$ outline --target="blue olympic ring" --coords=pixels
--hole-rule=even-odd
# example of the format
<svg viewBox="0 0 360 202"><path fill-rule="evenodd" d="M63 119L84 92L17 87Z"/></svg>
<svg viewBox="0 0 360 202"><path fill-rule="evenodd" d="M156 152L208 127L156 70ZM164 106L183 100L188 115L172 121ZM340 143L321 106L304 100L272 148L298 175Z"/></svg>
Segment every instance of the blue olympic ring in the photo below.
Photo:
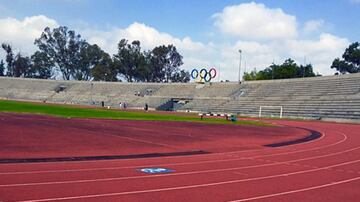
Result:
<svg viewBox="0 0 360 202"><path fill-rule="evenodd" d="M209 82L214 78L216 77L217 73L217 72L215 68L211 68L208 72L208 70L204 68L200 70L200 73L197 69L193 69L191 72L191 76L193 79L197 79L200 78L200 82L206 81L204 82Z"/></svg>

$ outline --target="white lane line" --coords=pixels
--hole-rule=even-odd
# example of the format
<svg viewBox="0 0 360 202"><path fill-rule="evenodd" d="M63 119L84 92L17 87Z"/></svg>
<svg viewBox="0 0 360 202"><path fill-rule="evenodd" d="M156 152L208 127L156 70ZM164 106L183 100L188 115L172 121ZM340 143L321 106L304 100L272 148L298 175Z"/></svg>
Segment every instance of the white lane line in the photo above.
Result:
<svg viewBox="0 0 360 202"><path fill-rule="evenodd" d="M268 179L280 177L287 177L291 175L295 175L323 170L331 168L360 162L360 159L356 160L324 167L320 168L313 169L294 172L290 173L286 173L268 176L252 178L236 180L216 182L214 183L210 183L193 185L173 187L155 189L143 190L134 191L120 192L100 194L86 195L75 196L65 197L54 198L40 199L20 201L18 202L35 202L52 201L67 200L82 199L91 198L104 197L115 196L135 194L148 193L166 191L179 190L193 188L205 187L236 183ZM345 183L344 181L348 182L350 181L354 181L354 179L360 179L360 177L356 177L358 178L354 178L342 181L334 182L328 184L332 184L330 185Z"/></svg>
<svg viewBox="0 0 360 202"><path fill-rule="evenodd" d="M310 149L300 150L288 152L278 153L266 155L261 155L250 157L245 157L233 158L216 160L200 161L195 162L173 163L160 164L142 165L131 166L115 167L96 168L74 169L67 169L55 170L33 171L24 171L8 172L4 172L0 173L0 175L7 175L28 174L53 173L68 172L76 172L93 171L110 170L127 169L143 167L164 166L190 165L194 165L210 163L227 162L231 161L244 160L259 158L275 156L291 154L304 152L317 150L329 147L331 147L346 141L348 139L346 135L343 133L339 132L337 132L343 136L343 139L335 143L319 147L312 148ZM325 132L324 135L325 137Z"/></svg>
<svg viewBox="0 0 360 202"><path fill-rule="evenodd" d="M239 175L243 175L248 176L248 174L247 173L243 173L235 171L235 172L232 173Z"/></svg>
<svg viewBox="0 0 360 202"><path fill-rule="evenodd" d="M192 165L201 164L212 163L223 162L240 160L252 158L264 157L264 155L257 155L259 156L249 157L244 157L225 159L216 160L200 161L194 162L176 163L158 164L129 166L117 167L94 168L80 169L69 169L53 170L31 171L26 171L4 172L0 172L0 175L6 175L27 174L47 173L68 172L76 172L91 171L110 170L125 169L142 167L161 166L166 166L187 165ZM271 156L283 155L297 153L311 151L321 149L328 147L334 146L343 142L346 141L347 137L346 135L342 134L344 138L341 140L332 144L305 150L301 150L288 152L278 153L267 155L266 156L266 157ZM325 137L325 132L324 135ZM98 160L97 163L99 162Z"/></svg>
<svg viewBox="0 0 360 202"><path fill-rule="evenodd" d="M359 149L360 149L360 147L356 147L351 149L342 151L319 156L316 156L299 159L292 160L280 162L270 163L266 164L249 166L237 167L221 169L204 170L200 171L196 171L177 173L164 174L154 175L130 176L128 177L108 178L91 179L85 180L60 181L46 182L30 183L8 184L0 185L0 187L8 187L27 186L46 185L61 184L82 183L93 182L110 181L123 180L134 179L151 178L158 177L186 175L197 174L209 173L216 172L231 171L244 169L255 168L270 166L286 164L296 162L317 159L332 156L349 152Z"/></svg>
<svg viewBox="0 0 360 202"><path fill-rule="evenodd" d="M302 192L328 187L346 183L358 180L360 180L360 177L355 177L357 178L353 178L341 181L333 182L316 186L300 189L290 191L282 192L277 193L273 194L264 195L255 197L242 199L230 201L228 202L239 202L255 200L267 198L273 197L290 194Z"/></svg>

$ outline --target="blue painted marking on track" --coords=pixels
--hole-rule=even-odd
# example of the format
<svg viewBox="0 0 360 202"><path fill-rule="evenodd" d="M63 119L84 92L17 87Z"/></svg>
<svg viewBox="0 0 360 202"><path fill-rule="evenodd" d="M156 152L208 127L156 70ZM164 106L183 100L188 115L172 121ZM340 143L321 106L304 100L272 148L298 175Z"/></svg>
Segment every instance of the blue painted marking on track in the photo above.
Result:
<svg viewBox="0 0 360 202"><path fill-rule="evenodd" d="M137 169L141 172L147 173L150 174L167 173L173 172L175 171L170 169L164 168L144 168L140 169Z"/></svg>

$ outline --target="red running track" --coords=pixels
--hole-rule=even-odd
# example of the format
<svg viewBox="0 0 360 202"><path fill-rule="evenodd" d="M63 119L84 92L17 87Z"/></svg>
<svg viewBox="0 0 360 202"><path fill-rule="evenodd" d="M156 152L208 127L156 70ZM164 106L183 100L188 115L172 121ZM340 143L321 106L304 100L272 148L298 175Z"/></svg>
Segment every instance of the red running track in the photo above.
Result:
<svg viewBox="0 0 360 202"><path fill-rule="evenodd" d="M224 152L244 150L258 148L262 145L285 141L300 138L307 136L310 132L290 127L260 127L231 125L205 124L186 122L140 121L118 120L80 119L71 119L34 115L4 114L0 114L0 159L9 158L30 158L53 157L94 156L121 155L174 152L181 152L197 150L205 150L209 152Z"/></svg>
<svg viewBox="0 0 360 202"><path fill-rule="evenodd" d="M205 149L213 149L214 153L201 155L118 160L66 162L11 164L0 164L0 201L7 201L360 201L360 146L359 125L317 122L282 121L275 121L291 127L267 128L268 131L277 130L282 138L276 137L273 133L269 133L270 141L259 140L267 138L255 135L255 140L245 135L254 146L247 148L243 146L237 148L233 145L227 148L226 142L219 142L216 146L215 135L201 136L201 141L195 139L197 147L202 148L202 142ZM294 126L318 131L322 133L322 137L310 142L275 148L261 147L259 143L267 143L290 138L281 133L281 129L290 130L295 130ZM137 170L145 167L162 167L174 170L174 172L163 174L145 174ZM192 149L192 147L181 147L182 140L173 140L170 145L177 143L175 147L167 150ZM236 133L229 134L231 141L226 141L230 144L236 140L241 143L242 134L236 138ZM241 130L245 126L225 126L232 128L231 131ZM221 126L199 126L202 124L192 127L215 127L206 131L212 131ZM217 134L219 139L226 139L226 134ZM11 115L3 115L3 121L10 119ZM112 125L118 121L104 121ZM96 120L87 120L96 126ZM305 135L297 130L299 137ZM19 148L21 155L27 154ZM152 151L150 147L142 151ZM136 137L140 140L148 137ZM82 150L75 154L84 154ZM44 150L38 153L45 155ZM102 150L97 148L96 153ZM171 127L170 123L165 127ZM115 148L112 152L118 152ZM251 128L255 130L260 128Z"/></svg>

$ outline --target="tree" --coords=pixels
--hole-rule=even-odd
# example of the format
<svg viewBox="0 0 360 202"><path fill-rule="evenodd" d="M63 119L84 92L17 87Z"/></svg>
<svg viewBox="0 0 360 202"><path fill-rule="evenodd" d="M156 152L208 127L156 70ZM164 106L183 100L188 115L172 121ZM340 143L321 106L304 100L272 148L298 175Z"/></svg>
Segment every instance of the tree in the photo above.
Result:
<svg viewBox="0 0 360 202"><path fill-rule="evenodd" d="M1 60L0 63L0 76L4 76L5 74L5 64L3 60Z"/></svg>
<svg viewBox="0 0 360 202"><path fill-rule="evenodd" d="M95 45L85 44L81 49L80 51L80 55L78 63L74 69L72 76L77 80L90 80L92 77L92 69L101 63L103 67L105 64L110 65L111 62L103 62L103 60L107 60L111 57L110 56L102 50L101 50L99 46Z"/></svg>
<svg viewBox="0 0 360 202"><path fill-rule="evenodd" d="M146 62L148 65L148 72L145 72L144 74L146 78L146 81L153 82L163 82L165 77L165 72L163 71L163 67L160 65L159 64L163 63L160 56L162 53L161 54L161 49L157 48L154 48L154 49L145 53L146 57Z"/></svg>
<svg viewBox="0 0 360 202"><path fill-rule="evenodd" d="M334 59L334 60L331 66L332 69L335 69L342 74L351 73L355 73L360 72L360 44L359 42L355 42L355 43L350 44L348 48L345 51L342 56L343 59L341 60L338 58Z"/></svg>
<svg viewBox="0 0 360 202"><path fill-rule="evenodd" d="M13 65L14 63L13 72L13 76L16 77L20 77L31 78L33 74L31 60L30 58L22 55L19 52L16 56Z"/></svg>
<svg viewBox="0 0 360 202"><path fill-rule="evenodd" d="M144 55L141 51L140 41L133 41L130 45L126 39L122 39L118 44L118 52L114 57L114 63L115 67L121 75L125 77L125 79L129 82L137 81L141 81L139 70L142 69L146 68L145 56Z"/></svg>
<svg viewBox="0 0 360 202"><path fill-rule="evenodd" d="M190 81L190 73L188 71L182 70L179 72L174 72L176 73L172 75L171 80L173 82L178 82L185 83Z"/></svg>
<svg viewBox="0 0 360 202"><path fill-rule="evenodd" d="M14 56L14 54L12 50L12 46L9 44L4 43L3 42L2 47L5 51L6 53L7 71L6 75L9 76L13 76L14 74L14 59L15 61Z"/></svg>
<svg viewBox="0 0 360 202"><path fill-rule="evenodd" d="M43 52L37 51L31 56L31 58L33 65L32 67L33 71L33 78L46 79L53 77L54 69L53 71L54 64L50 57L49 56Z"/></svg>
<svg viewBox="0 0 360 202"><path fill-rule="evenodd" d="M139 81L146 82L155 82L153 78L156 67L152 65L151 60L151 51L146 51L142 53L143 55L139 58L138 65L139 63L138 67L136 71L136 75Z"/></svg>
<svg viewBox="0 0 360 202"><path fill-rule="evenodd" d="M283 64L279 65L275 64L271 64L270 66L259 72L253 71L249 73L245 73L243 77L243 79L247 81L252 80L261 80L280 79L294 78L309 77L319 76L321 75L317 75L313 72L313 68L311 64L308 64L304 66L302 65L298 66L295 62L295 61L290 58L286 60L285 60Z"/></svg>
<svg viewBox="0 0 360 202"><path fill-rule="evenodd" d="M77 34L73 31L64 26L61 26L52 30L48 27L45 28L43 32L39 38L35 40L34 44L37 45L41 53L45 54L53 63L57 69L61 71L62 75L65 80L70 80L75 73L78 64L81 57L80 52L87 44L85 40L81 39L81 36Z"/></svg>
<svg viewBox="0 0 360 202"><path fill-rule="evenodd" d="M19 51L14 57L13 47L9 44L2 43L2 47L6 53L7 70L6 75L12 77L31 77L32 73L32 66L30 58L26 56L23 56ZM4 62L2 60L2 66L4 66ZM0 71L3 75L4 71L4 70Z"/></svg>
<svg viewBox="0 0 360 202"><path fill-rule="evenodd" d="M321 76L321 75L317 73L316 75L313 71L313 68L311 64L306 64L308 65L303 66L305 65L301 65L300 68L301 72L299 76L300 77L310 77Z"/></svg>
<svg viewBox="0 0 360 202"><path fill-rule="evenodd" d="M117 81L117 71L109 54L103 52L101 58L91 70L91 75L92 73L93 80L98 81Z"/></svg>
<svg viewBox="0 0 360 202"><path fill-rule="evenodd" d="M257 79L257 77L256 79L257 74L256 70L251 71L250 73L246 72L244 73L243 80L248 81L258 80Z"/></svg>
<svg viewBox="0 0 360 202"><path fill-rule="evenodd" d="M117 72L115 68L113 68L113 65L108 65L98 64L92 69L92 73L94 81L118 81L117 76Z"/></svg>
<svg viewBox="0 0 360 202"><path fill-rule="evenodd" d="M182 60L182 56L177 52L176 47L172 45L168 45L168 46L163 45L154 48L151 53L152 59L151 58L152 72L154 73L153 78L153 80L159 80L162 82L170 82L176 73L180 71L179 68L183 63Z"/></svg>
<svg viewBox="0 0 360 202"><path fill-rule="evenodd" d="M290 59L285 60L285 61L281 66L279 69L280 73L281 74L278 74L277 78L283 79L284 78L294 78L299 77L299 74L298 67L294 60ZM273 72L276 73L276 71Z"/></svg>

